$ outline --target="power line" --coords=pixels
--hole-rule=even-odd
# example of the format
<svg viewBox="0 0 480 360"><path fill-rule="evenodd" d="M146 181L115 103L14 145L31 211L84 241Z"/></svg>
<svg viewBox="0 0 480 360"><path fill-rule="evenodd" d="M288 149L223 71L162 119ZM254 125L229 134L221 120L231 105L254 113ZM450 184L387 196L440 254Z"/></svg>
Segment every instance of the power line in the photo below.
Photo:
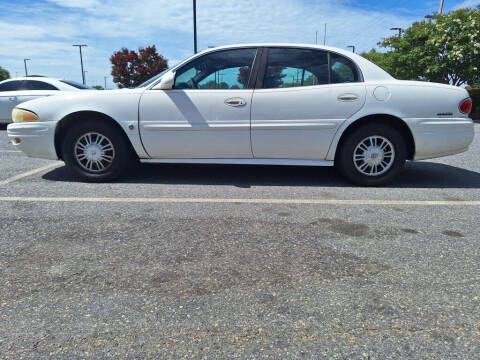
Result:
<svg viewBox="0 0 480 360"><path fill-rule="evenodd" d="M355 29L356 34L359 34L352 40L355 40L351 42L357 43L359 42L358 40L358 36L360 36L365 30L374 26L381 22L384 18L385 17L385 13L379 13L377 16L373 17L373 19L365 24L364 26L358 29ZM396 7L399 3L405 1L403 0L396 0L395 2L388 7L392 8Z"/></svg>

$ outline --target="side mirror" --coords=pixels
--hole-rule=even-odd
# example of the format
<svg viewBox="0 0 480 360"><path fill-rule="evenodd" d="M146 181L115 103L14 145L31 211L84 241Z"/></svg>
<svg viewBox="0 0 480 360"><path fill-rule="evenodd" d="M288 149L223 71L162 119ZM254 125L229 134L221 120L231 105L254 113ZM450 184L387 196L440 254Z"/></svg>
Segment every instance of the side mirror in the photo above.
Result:
<svg viewBox="0 0 480 360"><path fill-rule="evenodd" d="M175 79L175 74L170 71L163 75L161 80L158 84L153 87L154 90L168 90L173 88L174 83Z"/></svg>

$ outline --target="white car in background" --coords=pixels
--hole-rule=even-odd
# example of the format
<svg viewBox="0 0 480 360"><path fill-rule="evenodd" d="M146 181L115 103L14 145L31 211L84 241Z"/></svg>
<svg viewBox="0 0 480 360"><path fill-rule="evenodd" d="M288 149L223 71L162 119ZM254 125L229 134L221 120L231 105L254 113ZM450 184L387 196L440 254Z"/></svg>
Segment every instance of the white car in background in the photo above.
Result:
<svg viewBox="0 0 480 360"><path fill-rule="evenodd" d="M8 135L15 147L34 157L63 160L71 171L80 179L87 181L108 181L117 178L134 158L146 163L203 163L335 166L353 183L371 186L382 185L391 181L400 173L406 161L433 158L466 151L473 139L473 121L468 117L472 104L466 89L442 84L397 80L377 66L356 54L336 48L311 45L273 44L249 44L212 48L197 54L134 89L61 95L27 102L16 107L12 114L14 123L8 126Z"/></svg>
<svg viewBox="0 0 480 360"><path fill-rule="evenodd" d="M0 83L0 123L11 123L11 113L14 107L24 102L42 97L56 95L63 91L76 91L89 88L85 86L72 81L56 79L38 76L29 76L27 77L23 77L5 80Z"/></svg>

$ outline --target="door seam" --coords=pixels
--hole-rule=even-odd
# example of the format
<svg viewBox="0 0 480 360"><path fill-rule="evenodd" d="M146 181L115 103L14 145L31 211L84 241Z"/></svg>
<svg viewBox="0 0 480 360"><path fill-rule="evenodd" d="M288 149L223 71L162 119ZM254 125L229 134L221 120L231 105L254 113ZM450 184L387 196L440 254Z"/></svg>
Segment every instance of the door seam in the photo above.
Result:
<svg viewBox="0 0 480 360"><path fill-rule="evenodd" d="M254 88L251 95L250 104L250 112L249 121L250 125L249 130L250 148L252 156L252 160L254 157L253 149L252 134L252 119L253 103L253 99L255 90Z"/></svg>

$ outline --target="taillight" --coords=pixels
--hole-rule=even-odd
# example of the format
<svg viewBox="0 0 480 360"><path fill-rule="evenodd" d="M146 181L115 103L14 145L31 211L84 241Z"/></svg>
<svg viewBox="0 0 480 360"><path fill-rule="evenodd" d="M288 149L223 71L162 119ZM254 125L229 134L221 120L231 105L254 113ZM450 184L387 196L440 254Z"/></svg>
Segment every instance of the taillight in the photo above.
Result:
<svg viewBox="0 0 480 360"><path fill-rule="evenodd" d="M465 99L460 103L459 108L460 111L465 114L469 114L472 110L472 99L470 98L466 98L468 99Z"/></svg>

